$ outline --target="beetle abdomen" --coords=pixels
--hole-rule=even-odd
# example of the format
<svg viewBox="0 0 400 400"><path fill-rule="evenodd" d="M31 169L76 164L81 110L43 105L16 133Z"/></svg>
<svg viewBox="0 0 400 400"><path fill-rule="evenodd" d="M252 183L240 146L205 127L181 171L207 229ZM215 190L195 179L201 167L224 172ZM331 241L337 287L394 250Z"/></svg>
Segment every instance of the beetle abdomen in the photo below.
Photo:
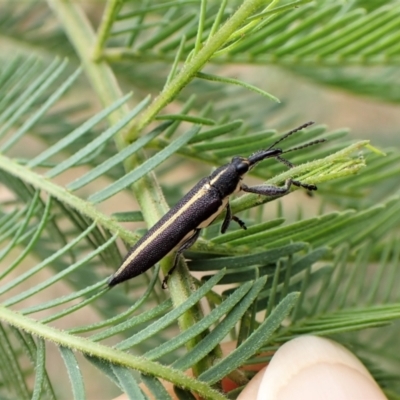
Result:
<svg viewBox="0 0 400 400"><path fill-rule="evenodd" d="M219 192L208 184L208 178L202 180L190 191L145 234L130 250L126 256L121 266L108 282L109 286L113 286L128 279L132 278L141 274L158 262L172 250L179 246L192 236L195 230L212 217L212 221L223 209L223 201L220 197Z"/></svg>

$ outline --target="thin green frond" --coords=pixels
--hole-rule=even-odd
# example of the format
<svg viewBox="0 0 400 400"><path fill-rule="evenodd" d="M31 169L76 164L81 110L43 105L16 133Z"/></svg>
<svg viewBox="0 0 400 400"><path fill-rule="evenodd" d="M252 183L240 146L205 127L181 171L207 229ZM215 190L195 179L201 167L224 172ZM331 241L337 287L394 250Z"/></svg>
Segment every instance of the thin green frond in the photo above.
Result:
<svg viewBox="0 0 400 400"><path fill-rule="evenodd" d="M158 398L167 400L171 400L172 398L158 379L145 375L141 374L141 379L143 382L149 389L153 395L156 399Z"/></svg>
<svg viewBox="0 0 400 400"><path fill-rule="evenodd" d="M215 383L230 372L244 363L248 359L258 351L280 325L284 319L290 312L296 302L298 297L298 293L291 293L282 300L268 317L240 346L212 368L198 377L202 381L206 381L210 383Z"/></svg>
<svg viewBox="0 0 400 400"><path fill-rule="evenodd" d="M152 360L160 357L180 347L189 340L209 328L225 315L229 313L242 299L249 291L252 285L252 282L247 282L239 288L230 296L219 305L197 324L176 337L149 351L145 355L145 357ZM179 362L182 362L180 358Z"/></svg>
<svg viewBox="0 0 400 400"><path fill-rule="evenodd" d="M79 139L79 137L87 132L93 127L117 109L129 99L132 95L127 95L119 101L114 104L86 122L81 126L72 132L67 136L59 141L53 146L49 148L38 156L31 160L28 164L29 167L34 167L49 159L49 158L66 149L70 144Z"/></svg>
<svg viewBox="0 0 400 400"><path fill-rule="evenodd" d="M219 282L225 273L225 270L219 272L195 292L184 302L163 317L159 318L157 322L151 325L145 330L143 330L132 337L123 341L119 343L117 347L122 350L126 350L136 344L149 337L149 335L154 334L158 331L164 327L169 325L175 321L179 315L181 315L188 309L198 302L209 290L218 282Z"/></svg>
<svg viewBox="0 0 400 400"><path fill-rule="evenodd" d="M166 159L174 153L185 144L199 132L200 128L199 126L195 126L179 138L172 142L171 144L141 165L138 169L132 171L119 180L113 183L104 189L92 195L87 199L93 203L99 203L110 197L134 183L142 177L147 174Z"/></svg>
<svg viewBox="0 0 400 400"><path fill-rule="evenodd" d="M237 79L222 77L217 76L200 72L196 73L196 77L207 80L212 81L236 85L241 86L249 90L251 90L269 99L278 103L280 103L279 99L276 97L267 92L262 90L257 87L244 82Z"/></svg>
<svg viewBox="0 0 400 400"><path fill-rule="evenodd" d="M45 362L45 344L43 340L39 339L37 349L37 357L35 361L36 371L35 382L32 394L32 400L39 400L41 397L43 389L45 377L46 377Z"/></svg>
<svg viewBox="0 0 400 400"><path fill-rule="evenodd" d="M65 365L67 369L74 398L76 399L80 399L84 400L86 397L84 385L83 380L79 366L75 357L73 353L70 349L63 347L59 347L59 350L62 356Z"/></svg>
<svg viewBox="0 0 400 400"><path fill-rule="evenodd" d="M188 352L178 360L172 364L176 368L182 370L186 370L211 351L220 343L223 338L227 336L237 323L257 297L258 293L261 291L265 284L266 280L265 278L261 278L253 284L253 286L245 296L227 315L222 322L220 322L216 328L207 336L207 340L200 343L190 351Z"/></svg>
<svg viewBox="0 0 400 400"><path fill-rule="evenodd" d="M180 371L166 367L151 361L144 363L141 357L137 357L87 340L79 337L70 335L57 330L49 326L43 325L29 318L13 312L0 305L0 313L1 319L13 326L35 334L43 339L51 341L57 344L83 352L93 357L98 357L118 365L129 367L149 375L157 376L167 380L179 386L193 390L207 399L222 400L226 398L206 384L189 377Z"/></svg>
<svg viewBox="0 0 400 400"><path fill-rule="evenodd" d="M17 397L23 399L29 399L30 397L26 380L24 378L25 373L24 368L18 355L18 350L15 345L12 345L9 334L9 328L2 325L0 327L0 341L1 363L2 367L1 370L3 378L3 382L11 394L12 393Z"/></svg>
<svg viewBox="0 0 400 400"><path fill-rule="evenodd" d="M117 365L112 365L112 370L119 381L120 386L129 398L133 399L144 400L148 399L141 390L128 368Z"/></svg>

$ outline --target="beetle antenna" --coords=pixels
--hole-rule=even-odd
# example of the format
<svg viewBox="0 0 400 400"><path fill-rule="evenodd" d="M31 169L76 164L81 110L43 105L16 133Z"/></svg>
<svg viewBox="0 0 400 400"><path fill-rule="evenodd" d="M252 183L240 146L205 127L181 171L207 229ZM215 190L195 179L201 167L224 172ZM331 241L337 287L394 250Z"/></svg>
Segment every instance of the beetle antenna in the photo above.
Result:
<svg viewBox="0 0 400 400"><path fill-rule="evenodd" d="M248 159L250 167L267 158L274 158L278 161L284 164L289 168L293 168L295 166L287 160L278 156L286 153L304 148L315 144L320 143L325 141L325 139L319 139L293 148L285 151L279 148L275 148L276 145L281 142L294 133L299 131L315 123L310 121L290 131L284 135L275 142L269 147L267 149L258 151L252 154Z"/></svg>
<svg viewBox="0 0 400 400"><path fill-rule="evenodd" d="M280 154L286 154L286 153L298 150L321 143L326 142L326 139L318 139L304 144L300 146L295 147L284 151Z"/></svg>
<svg viewBox="0 0 400 400"><path fill-rule="evenodd" d="M295 165L289 161L279 156L276 156L275 159L280 162L286 166L290 169L295 167Z"/></svg>
<svg viewBox="0 0 400 400"><path fill-rule="evenodd" d="M276 145L284 140L293 134L315 123L312 121L308 121L310 122L305 123L298 127L290 131L285 134L270 146L267 150L269 150L275 147Z"/></svg>

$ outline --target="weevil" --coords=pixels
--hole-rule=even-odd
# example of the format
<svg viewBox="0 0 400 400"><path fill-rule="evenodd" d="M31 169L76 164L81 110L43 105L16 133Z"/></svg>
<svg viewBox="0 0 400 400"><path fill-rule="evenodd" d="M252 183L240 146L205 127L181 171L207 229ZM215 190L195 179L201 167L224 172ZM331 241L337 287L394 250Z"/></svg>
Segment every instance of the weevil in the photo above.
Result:
<svg viewBox="0 0 400 400"><path fill-rule="evenodd" d="M295 166L281 155L297 150L325 141L324 139L319 139L285 151L275 146L291 135L313 124L313 122L308 122L292 130L281 137L266 149L255 152L247 158L243 157L233 157L231 162L218 168L209 176L202 179L141 238L129 251L118 270L109 278L108 285L113 286L124 281L142 274L173 250L176 250L173 265L163 281L163 288L165 288L167 280L175 268L182 252L192 246L198 238L202 229L210 225L220 213L227 210L221 228L221 233L225 233L233 219L241 228L246 229L245 223L232 213L229 202L230 196L241 191L266 196L281 196L289 192L292 185L305 188L309 191L318 190L315 185L300 182L291 178L287 179L283 186L261 185L249 187L242 182L244 175L257 164L267 158L273 158L291 168Z"/></svg>

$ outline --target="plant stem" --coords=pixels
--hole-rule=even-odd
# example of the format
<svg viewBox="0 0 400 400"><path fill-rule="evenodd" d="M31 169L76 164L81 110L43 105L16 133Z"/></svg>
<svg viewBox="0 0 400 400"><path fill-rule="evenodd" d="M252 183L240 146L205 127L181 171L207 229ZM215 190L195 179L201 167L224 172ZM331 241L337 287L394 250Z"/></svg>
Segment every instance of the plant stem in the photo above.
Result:
<svg viewBox="0 0 400 400"><path fill-rule="evenodd" d="M134 140L141 132L155 117L159 112L177 96L180 92L195 76L215 53L228 41L231 36L256 9L266 1L264 0L245 0L240 7L224 25L216 32L214 36L210 38L204 46L189 62L185 64L181 70L170 83L141 115L138 121L127 134L126 141Z"/></svg>
<svg viewBox="0 0 400 400"><path fill-rule="evenodd" d="M0 306L0 320L8 324L45 340L53 342L58 346L62 346L112 363L134 369L148 375L162 378L179 386L196 392L207 399L223 400L227 398L213 389L206 383L196 380L188 376L183 372L143 358L132 355L110 347L89 340L85 338L69 334L63 331L38 322L19 313L2 306Z"/></svg>
<svg viewBox="0 0 400 400"><path fill-rule="evenodd" d="M105 61L96 62L92 59L91 54L96 42L95 33L86 16L78 3L68 0L48 0L48 4L53 9L81 60L87 76L103 105L108 106L122 97L122 92L113 71ZM141 208L145 220L149 226L154 225L169 208L153 172L149 173L133 185L133 190ZM172 299L175 306L186 300L192 291L190 274L186 264L180 266L171 278L169 287ZM197 305L183 315L179 321L180 329L185 330L203 318L201 307ZM139 152L124 161L124 168L128 172L145 161L144 153ZM114 124L126 115L129 111L129 105L125 105L110 115L109 120L110 125ZM128 143L123 131L116 136L115 141L118 149L122 150ZM197 365L199 373L208 367L212 360L204 360ZM165 275L168 271L171 265L167 259L160 264ZM191 346L197 344L193 342Z"/></svg>

